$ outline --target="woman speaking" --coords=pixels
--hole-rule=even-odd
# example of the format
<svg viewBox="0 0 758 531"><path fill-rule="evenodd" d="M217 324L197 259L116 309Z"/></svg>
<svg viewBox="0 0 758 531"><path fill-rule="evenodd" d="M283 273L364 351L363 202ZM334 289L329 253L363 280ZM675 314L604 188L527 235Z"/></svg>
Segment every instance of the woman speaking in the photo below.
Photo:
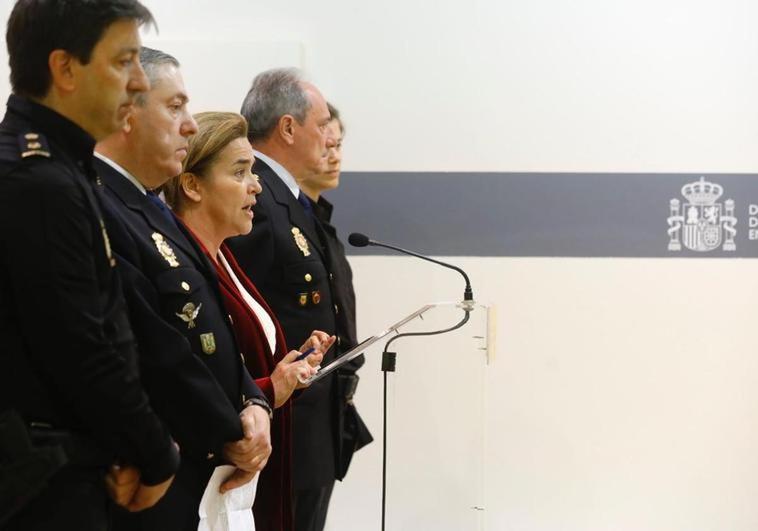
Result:
<svg viewBox="0 0 758 531"><path fill-rule="evenodd" d="M316 372L316 367L335 338L316 330L299 350L287 353L284 335L275 316L250 280L244 274L223 242L227 238L248 233L252 229L254 197L262 191L257 177L251 171L255 156L247 139L247 124L243 117L235 113L207 112L194 115L198 125L198 133L189 139L189 151L184 163L184 173L165 184L164 191L166 200L175 213L188 228L215 268L221 292L231 319L247 368L275 408L271 429L272 454L260 477L253 510L257 531L289 531L293 530L291 498L291 416L290 397L305 379ZM306 358L298 360L308 349L315 349Z"/></svg>

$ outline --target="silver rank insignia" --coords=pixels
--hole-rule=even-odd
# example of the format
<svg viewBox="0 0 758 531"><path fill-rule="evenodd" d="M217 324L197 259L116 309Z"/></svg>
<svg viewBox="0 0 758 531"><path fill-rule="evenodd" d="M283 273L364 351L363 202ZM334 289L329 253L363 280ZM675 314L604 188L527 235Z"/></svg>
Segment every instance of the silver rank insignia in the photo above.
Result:
<svg viewBox="0 0 758 531"><path fill-rule="evenodd" d="M310 256L310 252L307 240L298 227L292 227L291 231L295 242L300 251L302 252L304 257Z"/></svg>
<svg viewBox="0 0 758 531"><path fill-rule="evenodd" d="M180 313L176 313L175 315L183 320L183 321L188 323L188 329L193 329L196 325L194 321L197 317L202 306L202 302L196 307L191 301L183 306Z"/></svg>
<svg viewBox="0 0 758 531"><path fill-rule="evenodd" d="M19 136L19 143L21 150L21 157L26 158L32 156L41 156L50 158L51 156L47 142L45 137L37 133L30 132Z"/></svg>
<svg viewBox="0 0 758 531"><path fill-rule="evenodd" d="M208 355L215 353L216 349L215 337L213 333L204 333L199 336L203 352Z"/></svg>
<svg viewBox="0 0 758 531"><path fill-rule="evenodd" d="M152 238L155 244L157 249L163 258L168 262L171 267L178 267L179 263L176 256L174 251L165 239L163 235L159 233L155 232L152 234Z"/></svg>

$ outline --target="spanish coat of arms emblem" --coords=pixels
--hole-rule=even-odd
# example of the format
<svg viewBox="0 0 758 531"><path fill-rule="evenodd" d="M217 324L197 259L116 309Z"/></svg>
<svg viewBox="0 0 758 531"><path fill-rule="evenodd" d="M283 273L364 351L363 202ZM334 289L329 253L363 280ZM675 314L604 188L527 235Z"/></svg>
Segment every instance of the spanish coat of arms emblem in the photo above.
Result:
<svg viewBox="0 0 758 531"><path fill-rule="evenodd" d="M705 252L717 249L720 245L723 251L736 251L735 241L737 220L734 215L735 203L731 198L721 203L717 201L723 194L723 187L718 184L706 181L702 176L699 181L686 184L682 187L681 192L686 201L683 205L679 199L671 199L669 216L667 220L669 227L668 232L669 238L668 251L680 251L683 245L692 251Z"/></svg>

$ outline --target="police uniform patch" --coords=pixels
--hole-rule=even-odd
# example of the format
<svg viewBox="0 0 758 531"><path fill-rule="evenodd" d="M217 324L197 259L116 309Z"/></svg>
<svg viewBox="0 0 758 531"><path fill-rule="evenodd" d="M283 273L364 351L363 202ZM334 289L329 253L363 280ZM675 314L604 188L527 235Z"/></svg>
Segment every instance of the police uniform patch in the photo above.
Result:
<svg viewBox="0 0 758 531"><path fill-rule="evenodd" d="M188 324L188 329L193 329L196 325L194 321L197 317L202 306L202 303L196 306L191 301L183 306L180 313L176 313L174 314Z"/></svg>
<svg viewBox="0 0 758 531"><path fill-rule="evenodd" d="M205 354L209 355L214 354L216 350L215 335L211 332L209 333L204 333L199 336L201 344L202 350Z"/></svg>
<svg viewBox="0 0 758 531"><path fill-rule="evenodd" d="M300 306L304 306L307 304L308 300L308 293L301 293L300 292L298 301Z"/></svg>
<svg viewBox="0 0 758 531"><path fill-rule="evenodd" d="M292 227L291 231L295 242L300 251L303 253L303 256L310 256L310 252L307 240L298 227Z"/></svg>
<svg viewBox="0 0 758 531"><path fill-rule="evenodd" d="M18 135L18 140L21 156L23 158L34 156L40 156L50 158L51 156L48 143L44 135L34 132L29 132Z"/></svg>
<svg viewBox="0 0 758 531"><path fill-rule="evenodd" d="M163 235L157 232L152 233L152 238L155 244L157 249L163 258L168 262L171 267L178 267L179 263L176 256L174 251L165 239Z"/></svg>

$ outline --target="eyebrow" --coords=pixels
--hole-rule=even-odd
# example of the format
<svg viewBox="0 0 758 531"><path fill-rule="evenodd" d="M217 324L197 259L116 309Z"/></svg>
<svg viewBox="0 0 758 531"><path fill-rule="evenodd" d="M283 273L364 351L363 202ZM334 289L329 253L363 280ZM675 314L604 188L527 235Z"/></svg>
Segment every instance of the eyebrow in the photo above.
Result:
<svg viewBox="0 0 758 531"><path fill-rule="evenodd" d="M241 158L243 159L239 159L234 162L233 165L251 165L252 163L252 159L251 159Z"/></svg>
<svg viewBox="0 0 758 531"><path fill-rule="evenodd" d="M170 102L176 99L178 99L184 104L186 104L189 100L189 98L187 94L183 92L178 92L166 98L165 102Z"/></svg>
<svg viewBox="0 0 758 531"><path fill-rule="evenodd" d="M130 54L139 54L141 48L137 47L124 47L119 50L119 51L117 55Z"/></svg>

